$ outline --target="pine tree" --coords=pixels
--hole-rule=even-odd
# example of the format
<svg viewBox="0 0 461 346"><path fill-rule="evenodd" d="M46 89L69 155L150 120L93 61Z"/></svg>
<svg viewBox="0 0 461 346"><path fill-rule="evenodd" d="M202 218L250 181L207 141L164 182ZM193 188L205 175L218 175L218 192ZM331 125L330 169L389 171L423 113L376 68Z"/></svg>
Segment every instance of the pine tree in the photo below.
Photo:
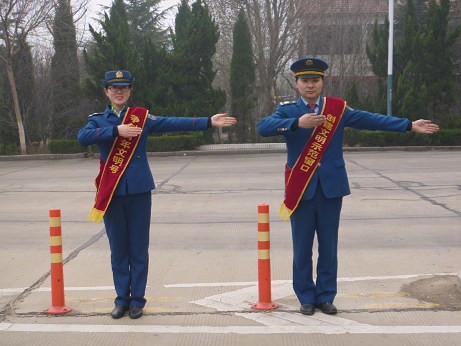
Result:
<svg viewBox="0 0 461 346"><path fill-rule="evenodd" d="M167 71L169 67L167 52L164 47L158 49L157 45L150 36L144 37L143 59L138 71L136 87L136 96L143 99L145 106L152 114L163 116L170 114L168 108L170 103L173 103L170 88L170 82L167 77Z"/></svg>
<svg viewBox="0 0 461 346"><path fill-rule="evenodd" d="M162 22L165 18L165 11L161 11L159 3L163 0L127 0L127 8L128 22L130 26L132 41L133 45L142 56L142 54L144 43L144 38L149 37L160 47L168 43L168 30L162 27Z"/></svg>
<svg viewBox="0 0 461 346"><path fill-rule="evenodd" d="M181 4L178 8L178 12L175 18L175 32L171 33L174 38L177 42L181 42L186 40L188 36L186 25L190 22L192 18L192 14L191 9L188 4L188 0L181 0Z"/></svg>
<svg viewBox="0 0 461 346"><path fill-rule="evenodd" d="M394 35L393 94L393 115L415 119L427 113L432 120L437 120L448 114L449 108L453 105L455 100L453 83L451 79L453 71L453 46L461 32L461 26L457 26L452 32L448 30L450 6L450 0L442 0L438 3L434 0L426 4L421 0L408 0L402 11L398 11L396 18L398 35ZM367 54L372 65L372 70L378 77L378 91L375 99L377 111L381 113L385 113L384 105L386 101L384 97L386 89L383 82L386 76L387 56L388 26L379 29L376 22L372 34L372 45L367 47ZM422 107L426 107L426 111L422 111ZM416 106L414 102L420 102Z"/></svg>
<svg viewBox="0 0 461 346"><path fill-rule="evenodd" d="M231 88L231 115L239 120L232 130L231 134L235 134L235 140L240 143L244 143L249 140L254 141L249 135L255 133L254 129L255 125L253 117L253 111L256 99L254 95L255 83L256 76L250 30L248 24L243 8L241 8L234 26L233 35L233 52L231 62L230 82Z"/></svg>
<svg viewBox="0 0 461 346"><path fill-rule="evenodd" d="M138 55L137 50L132 47L130 33L125 5L123 0L115 0L112 4L109 14L105 13L104 20L100 21L103 31L98 33L90 26L90 31L94 40L94 44L89 51L84 50L84 56L87 70L90 76L85 82L85 88L88 96L96 98L100 103L97 108L100 109L101 105L106 103L106 97L101 87L102 85L100 81L104 78L106 72L116 70L128 70L134 76L140 76L137 74L138 66ZM144 106L142 99L135 104L138 106ZM137 93L133 93L133 100Z"/></svg>
<svg viewBox="0 0 461 346"><path fill-rule="evenodd" d="M379 77L383 78L387 76L387 64L388 46L387 42L389 38L389 21L386 15L385 21L383 27L379 26L376 19L372 29L371 38L371 45L366 44L366 53L370 61L372 70L375 75Z"/></svg>
<svg viewBox="0 0 461 346"><path fill-rule="evenodd" d="M346 93L345 98L347 101L347 105L353 108L359 109L361 110L373 112L374 108L374 105L370 95L368 95L362 100L360 100L358 93L358 92L355 81L354 80L351 87Z"/></svg>
<svg viewBox="0 0 461 346"><path fill-rule="evenodd" d="M372 31L371 38L371 46L367 44L366 47L366 53L370 61L373 73L380 78L377 79L377 90L374 96L374 101L375 105L374 110L378 113L385 114L387 106L387 87L386 83L387 71L388 40L389 36L389 22L386 16L384 24L381 28L376 21L375 21Z"/></svg>
<svg viewBox="0 0 461 346"><path fill-rule="evenodd" d="M425 83L418 83L417 73L415 73L415 69L411 61L409 62L404 71L398 80L398 85L399 99L401 104L400 113L411 121L417 120L422 118L426 119L429 114L427 104L427 89Z"/></svg>
<svg viewBox="0 0 461 346"><path fill-rule="evenodd" d="M423 53L421 43L421 30L419 20L417 13L417 8L412 0L408 0L403 18L402 39L397 41L395 45L395 60L393 72L393 89L394 93L393 102L393 114L397 115L401 117L412 118L416 116L418 118L411 120L416 120L424 117L423 114L427 114L427 109L419 118L413 111L420 108L420 105L412 105L410 100L421 102L420 97L425 94L422 86L423 82L418 66L415 62L418 61ZM423 103L424 107L428 107Z"/></svg>
<svg viewBox="0 0 461 346"><path fill-rule="evenodd" d="M53 24L53 41L55 53L52 60L53 100L53 126L52 137L67 139L76 136L76 129L81 125L81 121L78 110L81 100L81 89L79 83L80 76L78 62L77 51L76 32L71 9L67 0L59 0Z"/></svg>
<svg viewBox="0 0 461 346"><path fill-rule="evenodd" d="M461 25L459 25L451 32L448 31L448 21L451 5L449 0L441 0L438 5L435 0L430 0L429 2L425 26L423 32L422 44L425 52L420 67L420 73L427 87L427 98L426 102L429 107L431 113L436 113L447 114L449 107L455 103L454 84L451 79L453 71L453 46L461 32Z"/></svg>
<svg viewBox="0 0 461 346"><path fill-rule="evenodd" d="M170 104L172 115L197 117L204 116L209 116L216 113L225 105L226 95L222 89L215 89L211 86L217 72L213 70L212 57L216 50L216 44L219 38L219 31L217 26L209 13L207 5L198 0L190 8L186 0L182 0L175 23L176 33L172 35L173 51L171 55L171 67L169 78L172 85L174 104Z"/></svg>

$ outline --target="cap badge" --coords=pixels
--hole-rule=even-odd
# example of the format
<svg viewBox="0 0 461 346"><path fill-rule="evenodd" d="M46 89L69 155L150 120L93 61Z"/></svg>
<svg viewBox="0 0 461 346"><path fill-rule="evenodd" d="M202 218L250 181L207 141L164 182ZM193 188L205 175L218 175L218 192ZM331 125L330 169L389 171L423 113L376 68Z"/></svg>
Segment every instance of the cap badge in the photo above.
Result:
<svg viewBox="0 0 461 346"><path fill-rule="evenodd" d="M307 60L306 63L306 65L311 66L309 65L313 65L313 61L311 60Z"/></svg>
<svg viewBox="0 0 461 346"><path fill-rule="evenodd" d="M117 71L119 72L116 72L116 78L122 78L123 77L123 73L121 71Z"/></svg>

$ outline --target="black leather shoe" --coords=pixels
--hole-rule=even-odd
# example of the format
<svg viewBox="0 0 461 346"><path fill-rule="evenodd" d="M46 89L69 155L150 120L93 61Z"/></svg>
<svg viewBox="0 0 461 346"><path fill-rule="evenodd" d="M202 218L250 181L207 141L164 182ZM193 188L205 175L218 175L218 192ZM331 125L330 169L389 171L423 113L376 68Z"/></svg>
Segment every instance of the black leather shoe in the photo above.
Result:
<svg viewBox="0 0 461 346"><path fill-rule="evenodd" d="M143 308L139 306L136 305L132 305L129 312L129 317L133 319L136 319L141 317L143 313Z"/></svg>
<svg viewBox="0 0 461 346"><path fill-rule="evenodd" d="M129 309L128 307L122 304L120 304L115 307L111 313L112 318L117 319L118 319L124 316L125 314Z"/></svg>
<svg viewBox="0 0 461 346"><path fill-rule="evenodd" d="M337 313L337 309L336 308L332 303L328 302L324 302L319 304L315 307L320 308L322 312L326 314L335 314Z"/></svg>
<svg viewBox="0 0 461 346"><path fill-rule="evenodd" d="M305 304L301 305L300 312L305 315L313 315L315 312L315 305L313 304L307 303L309 304Z"/></svg>

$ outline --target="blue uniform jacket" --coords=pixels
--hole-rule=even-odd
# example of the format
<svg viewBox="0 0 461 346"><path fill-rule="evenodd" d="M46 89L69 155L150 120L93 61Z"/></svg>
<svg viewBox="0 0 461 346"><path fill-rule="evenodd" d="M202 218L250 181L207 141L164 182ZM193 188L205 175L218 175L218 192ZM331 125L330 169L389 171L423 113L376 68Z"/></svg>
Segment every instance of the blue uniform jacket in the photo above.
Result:
<svg viewBox="0 0 461 346"><path fill-rule="evenodd" d="M142 193L155 189L153 177L147 159L146 151L148 135L151 133L159 133L185 131L205 131L208 127L208 118L157 117L149 115L146 121L139 141L130 161L115 190L113 195L122 195ZM105 112L91 115L88 120L88 124L78 132L78 139L81 145L86 146L94 144L98 144L101 158L105 163L115 140L113 136L113 127L121 124L126 111L123 111L120 118L113 113L108 105Z"/></svg>
<svg viewBox="0 0 461 346"><path fill-rule="evenodd" d="M343 143L343 135L345 127L350 127L363 130L376 130L398 132L405 132L410 120L357 110L346 107L342 118L322 158L303 195L302 200L310 200L313 196L319 179L326 198L342 197L350 193L342 147ZM281 103L274 114L260 121L257 129L262 136L269 136L284 135L287 147L287 165L292 169L315 128L306 129L300 128L293 131L291 128L295 121L303 115L311 112L301 98L296 101ZM323 107L324 98L320 96L319 113Z"/></svg>

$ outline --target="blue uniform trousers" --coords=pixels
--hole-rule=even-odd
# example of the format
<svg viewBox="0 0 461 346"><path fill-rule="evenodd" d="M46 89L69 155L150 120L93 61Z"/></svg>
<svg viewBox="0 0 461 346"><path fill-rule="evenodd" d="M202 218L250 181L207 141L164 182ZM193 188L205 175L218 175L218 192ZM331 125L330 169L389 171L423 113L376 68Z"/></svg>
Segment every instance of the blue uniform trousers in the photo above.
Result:
<svg viewBox="0 0 461 346"><path fill-rule="evenodd" d="M342 204L342 197L334 198L327 198L324 194L319 181L313 198L309 200L301 200L291 217L294 256L293 267L293 287L301 305L309 303L318 304L325 302L333 302L337 292L337 252L339 221ZM312 251L315 232L317 236L319 257L318 256L316 282L313 281L313 274Z"/></svg>
<svg viewBox="0 0 461 346"><path fill-rule="evenodd" d="M117 296L115 303L116 306L122 304L128 307L134 305L144 307L146 302L144 297L147 280L149 256L148 254L150 222L151 214L151 191L143 193L113 196L104 216L104 221L111 251L111 261L114 283Z"/></svg>

